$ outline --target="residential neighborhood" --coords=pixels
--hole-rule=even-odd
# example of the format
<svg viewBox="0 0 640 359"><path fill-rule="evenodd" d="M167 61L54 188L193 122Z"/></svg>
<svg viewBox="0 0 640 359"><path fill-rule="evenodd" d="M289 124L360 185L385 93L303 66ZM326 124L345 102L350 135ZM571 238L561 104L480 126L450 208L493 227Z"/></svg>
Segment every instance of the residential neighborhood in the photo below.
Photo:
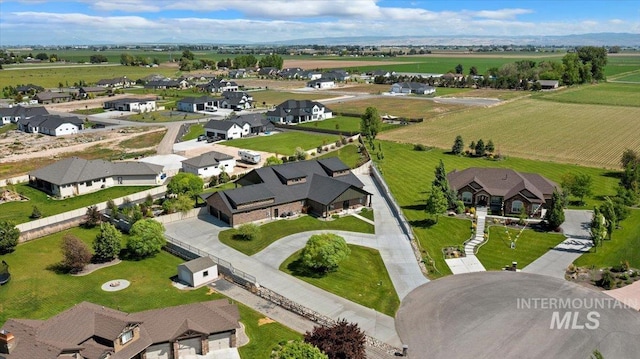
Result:
<svg viewBox="0 0 640 359"><path fill-rule="evenodd" d="M184 3L138 1L134 3L3 1L0 43L0 329L0 359L192 359L593 358L635 359L640 349L640 161L638 22L626 1L594 1L580 11L567 2L523 3L515 10L497 2L410 2L365 0L357 3L274 2Z"/></svg>

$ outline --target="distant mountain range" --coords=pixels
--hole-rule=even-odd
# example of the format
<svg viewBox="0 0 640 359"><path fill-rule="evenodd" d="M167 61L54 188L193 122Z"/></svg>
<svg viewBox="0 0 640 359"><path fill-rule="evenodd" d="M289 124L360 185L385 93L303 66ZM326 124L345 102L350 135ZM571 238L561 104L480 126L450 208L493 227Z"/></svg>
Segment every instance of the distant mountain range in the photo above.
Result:
<svg viewBox="0 0 640 359"><path fill-rule="evenodd" d="M636 47L640 46L640 34L626 33L590 33L583 34L556 36L438 36L409 36L379 37L375 36L355 37L313 38L274 42L273 45L306 45L310 44L321 45L372 45L381 46L404 45L451 46L470 46L513 45L524 46L528 45L539 46L613 46Z"/></svg>

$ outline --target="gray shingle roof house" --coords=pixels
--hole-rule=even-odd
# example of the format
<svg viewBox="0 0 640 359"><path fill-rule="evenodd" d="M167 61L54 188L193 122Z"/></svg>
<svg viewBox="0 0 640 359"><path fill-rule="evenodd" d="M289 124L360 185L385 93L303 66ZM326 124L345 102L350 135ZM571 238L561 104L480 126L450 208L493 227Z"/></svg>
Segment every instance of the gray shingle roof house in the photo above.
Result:
<svg viewBox="0 0 640 359"><path fill-rule="evenodd" d="M84 123L79 117L63 117L56 115L47 114L45 115L37 115L27 118L18 120L18 129L30 133L37 133L56 136L75 134L84 129Z"/></svg>
<svg viewBox="0 0 640 359"><path fill-rule="evenodd" d="M350 208L369 205L371 193L366 191L363 184L340 159L334 157L326 159L303 161L254 169L236 182L243 187L214 193L206 199L211 215L233 226L253 221L277 218L288 213L310 213L325 217L333 213Z"/></svg>
<svg viewBox="0 0 640 359"><path fill-rule="evenodd" d="M121 77L108 79L102 79L97 82L97 86L104 87L111 87L115 88L130 87L132 82L125 76Z"/></svg>
<svg viewBox="0 0 640 359"><path fill-rule="evenodd" d="M40 115L48 115L49 113L46 108L42 106L26 107L19 105L18 106L10 107L0 108L0 119L2 124L11 123L9 122L16 123L23 119L25 119Z"/></svg>
<svg viewBox="0 0 640 359"><path fill-rule="evenodd" d="M203 90L207 92L215 92L234 91L238 91L239 87L237 83L233 81L227 80L217 79L212 79L209 83L202 85L197 86Z"/></svg>
<svg viewBox="0 0 640 359"><path fill-rule="evenodd" d="M72 99L72 95L68 93L61 92L57 92L43 91L45 92L40 92L35 95L34 98L36 100L41 104L46 104L66 102L70 101Z"/></svg>
<svg viewBox="0 0 640 359"><path fill-rule="evenodd" d="M8 359L57 359L61 358L110 359L154 358L159 356L176 358L189 354L203 355L221 349L236 348L236 332L239 327L239 315L238 308L226 299L164 308L135 313L126 313L87 302L83 302L47 320L8 319L0 332L0 357Z"/></svg>
<svg viewBox="0 0 640 359"><path fill-rule="evenodd" d="M16 91L21 94L34 93L44 91L44 88L40 86L32 84L28 84L26 85L18 86L16 87Z"/></svg>
<svg viewBox="0 0 640 359"><path fill-rule="evenodd" d="M308 100L287 100L279 105L273 110L266 112L267 119L273 122L292 124L304 123L305 122L327 119L333 117L332 111L319 102Z"/></svg>
<svg viewBox="0 0 640 359"><path fill-rule="evenodd" d="M415 82L403 82L401 83L396 83L391 86L390 92L395 93L403 93L424 94L432 94L436 92L435 87L430 86L426 84Z"/></svg>
<svg viewBox="0 0 640 359"><path fill-rule="evenodd" d="M204 178L221 175L220 174L222 170L228 173L233 172L236 162L233 156L214 151L211 151L189 159L182 161L182 169L184 172L196 174Z"/></svg>
<svg viewBox="0 0 640 359"><path fill-rule="evenodd" d="M223 99L220 103L220 107L234 110L235 111L240 111L246 109L251 109L253 102L253 97L249 93L242 91L223 91L222 94Z"/></svg>
<svg viewBox="0 0 640 359"><path fill-rule="evenodd" d="M205 135L208 137L216 137L222 139L234 139L271 131L275 128L271 122L260 113L250 114L241 115L225 120L210 120L204 125Z"/></svg>
<svg viewBox="0 0 640 359"><path fill-rule="evenodd" d="M118 185L149 185L153 186L161 184L164 180L163 166L148 163L128 161L124 162L110 162L102 160L87 160L77 157L73 157L58 161L48 166L29 172L29 180L31 185L55 196L63 198L92 192Z"/></svg>
<svg viewBox="0 0 640 359"><path fill-rule="evenodd" d="M177 110L185 112L195 112L202 111L215 112L220 107L220 103L224 98L217 98L206 96L201 97L187 97L182 99L177 102Z"/></svg>
<svg viewBox="0 0 640 359"><path fill-rule="evenodd" d="M553 182L538 174L532 173L522 173L510 169L496 168L469 168L464 170L450 172L447 177L451 188L458 193L458 197L468 206L489 206L491 211L505 215L512 214L519 214L523 211L531 216L539 216L546 203L551 199L553 192L558 186Z"/></svg>

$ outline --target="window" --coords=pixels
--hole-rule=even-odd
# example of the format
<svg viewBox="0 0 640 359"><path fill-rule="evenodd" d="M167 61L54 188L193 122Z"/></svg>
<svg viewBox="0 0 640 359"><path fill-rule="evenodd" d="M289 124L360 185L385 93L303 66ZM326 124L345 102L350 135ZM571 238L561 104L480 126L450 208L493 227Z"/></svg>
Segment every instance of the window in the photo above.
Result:
<svg viewBox="0 0 640 359"><path fill-rule="evenodd" d="M514 201L513 200L512 205L511 212L516 213L520 213L523 209L523 202L518 200Z"/></svg>
<svg viewBox="0 0 640 359"><path fill-rule="evenodd" d="M203 272L203 277L207 277L209 274L208 270Z"/></svg>
<svg viewBox="0 0 640 359"><path fill-rule="evenodd" d="M128 330L121 335L121 344L125 344L133 339L133 330Z"/></svg>
<svg viewBox="0 0 640 359"><path fill-rule="evenodd" d="M462 193L462 199L463 203L468 204L472 203L472 193L467 191Z"/></svg>

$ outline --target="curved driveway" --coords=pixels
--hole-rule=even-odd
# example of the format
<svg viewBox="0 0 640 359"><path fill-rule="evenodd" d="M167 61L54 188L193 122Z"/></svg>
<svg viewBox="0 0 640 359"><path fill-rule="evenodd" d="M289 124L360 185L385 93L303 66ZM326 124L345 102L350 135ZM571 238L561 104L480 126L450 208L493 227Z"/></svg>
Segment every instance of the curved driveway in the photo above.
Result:
<svg viewBox="0 0 640 359"><path fill-rule="evenodd" d="M325 291L280 271L279 266L284 260L303 246L310 233L301 233L280 239L259 253L251 257L241 253L221 243L217 237L217 233L225 228L223 224L206 215L206 218L193 218L164 225L167 234L199 249L217 256L232 263L234 267L255 276L260 284L319 313L334 319L344 318L359 325L367 334L389 344L399 347L401 343L396 333L394 318L380 313ZM396 218L392 215L389 207L368 175L358 176L369 192L373 193L373 206L375 215L376 235L338 231L330 231L343 235L348 242L378 249L401 301L410 291L429 281L423 275L414 256L408 238L402 233Z"/></svg>

